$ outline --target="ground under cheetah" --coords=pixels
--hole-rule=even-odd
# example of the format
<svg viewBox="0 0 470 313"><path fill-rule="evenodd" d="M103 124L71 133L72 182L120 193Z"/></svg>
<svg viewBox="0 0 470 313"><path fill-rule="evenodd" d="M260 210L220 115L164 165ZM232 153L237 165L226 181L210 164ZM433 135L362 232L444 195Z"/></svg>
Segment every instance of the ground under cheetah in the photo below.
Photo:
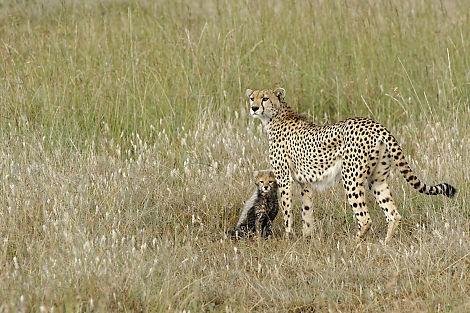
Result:
<svg viewBox="0 0 470 313"><path fill-rule="evenodd" d="M277 194L278 188L274 174L272 170L262 170L258 171L255 171L254 175L256 188L251 198L246 201L237 225L234 230L229 231L229 235L233 238L241 237L252 234L258 233L265 237L267 237L272 234L271 226L278 212L278 201Z"/></svg>
<svg viewBox="0 0 470 313"><path fill-rule="evenodd" d="M386 180L390 170L390 160L393 160L402 175L419 192L430 195L442 194L452 198L457 190L446 182L431 187L423 183L415 176L407 162L397 141L384 126L368 118L352 118L329 125L320 126L294 112L284 101L285 90L281 88L274 90L247 90L246 94L250 101L250 112L252 116L261 120L267 132L269 140L269 157L280 191L281 208L284 213L284 219L286 234L291 234L293 224L291 186L294 180L301 185L303 234L311 237L313 219L312 196L312 187L322 190L333 185L342 178L345 191L358 223L357 239L362 238L370 228L371 221L365 200L365 185L369 186L378 204L385 214L388 226L385 242L389 241L396 232L401 219L390 193Z"/></svg>

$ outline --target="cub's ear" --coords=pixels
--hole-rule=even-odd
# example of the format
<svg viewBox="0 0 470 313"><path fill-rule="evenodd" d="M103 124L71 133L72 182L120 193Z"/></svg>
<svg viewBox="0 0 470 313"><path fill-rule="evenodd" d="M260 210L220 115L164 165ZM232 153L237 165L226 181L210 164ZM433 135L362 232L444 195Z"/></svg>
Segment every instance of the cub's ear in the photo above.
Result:
<svg viewBox="0 0 470 313"><path fill-rule="evenodd" d="M254 174L254 178L256 179L259 174L259 171L255 171Z"/></svg>
<svg viewBox="0 0 470 313"><path fill-rule="evenodd" d="M277 96L280 101L284 100L285 94L286 93L284 88L277 88L274 92L276 96Z"/></svg>
<svg viewBox="0 0 470 313"><path fill-rule="evenodd" d="M254 90L248 89L246 91L246 96L249 97L252 95L253 91Z"/></svg>

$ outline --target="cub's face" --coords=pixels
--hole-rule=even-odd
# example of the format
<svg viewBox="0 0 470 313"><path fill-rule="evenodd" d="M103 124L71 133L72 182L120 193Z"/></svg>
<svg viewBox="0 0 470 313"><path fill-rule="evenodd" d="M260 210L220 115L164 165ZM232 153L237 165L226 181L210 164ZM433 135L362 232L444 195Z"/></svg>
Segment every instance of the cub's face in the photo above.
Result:
<svg viewBox="0 0 470 313"><path fill-rule="evenodd" d="M285 95L285 91L283 88L279 88L275 90L265 89L267 90L255 90L247 89L246 94L249 99L250 103L250 113L253 117L258 118L265 124L271 120L277 113L282 104Z"/></svg>
<svg viewBox="0 0 470 313"><path fill-rule="evenodd" d="M261 170L259 171L255 171L255 183L259 191L264 192L262 193L267 193L277 188L277 183L274 174L272 170Z"/></svg>

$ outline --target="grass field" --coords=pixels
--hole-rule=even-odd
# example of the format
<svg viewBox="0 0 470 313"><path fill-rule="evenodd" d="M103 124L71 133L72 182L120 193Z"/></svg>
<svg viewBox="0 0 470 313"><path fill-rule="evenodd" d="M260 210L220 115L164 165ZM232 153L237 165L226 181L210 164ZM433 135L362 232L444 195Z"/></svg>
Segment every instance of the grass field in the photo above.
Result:
<svg viewBox="0 0 470 313"><path fill-rule="evenodd" d="M184 1L0 0L0 312L369 312L470 312L470 226L469 191L470 163L470 2L464 0L446 1L296 1ZM383 123L399 140L419 178L430 184L449 182L460 191L454 199L423 196L408 186L395 170L390 179L393 194L404 220L396 238L387 247L381 244L386 228L384 217L371 197L367 198L374 224L365 242L357 248L354 239L356 225L340 185L315 196L315 236L310 242L301 237L299 190L295 190L296 237L285 240L280 217L275 222L275 237L234 242L224 239L224 232L235 225L243 203L253 191L252 172L267 167L267 137L259 121L249 117L244 89L271 88L285 87L289 105L320 124L365 115Z"/></svg>

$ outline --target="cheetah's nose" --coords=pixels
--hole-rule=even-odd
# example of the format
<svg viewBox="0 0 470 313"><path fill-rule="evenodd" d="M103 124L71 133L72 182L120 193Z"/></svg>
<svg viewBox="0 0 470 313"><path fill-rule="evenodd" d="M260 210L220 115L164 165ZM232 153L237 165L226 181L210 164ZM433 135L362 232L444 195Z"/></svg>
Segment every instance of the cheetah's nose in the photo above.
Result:
<svg viewBox="0 0 470 313"><path fill-rule="evenodd" d="M252 106L251 109L254 113L255 112L260 108L257 106Z"/></svg>

